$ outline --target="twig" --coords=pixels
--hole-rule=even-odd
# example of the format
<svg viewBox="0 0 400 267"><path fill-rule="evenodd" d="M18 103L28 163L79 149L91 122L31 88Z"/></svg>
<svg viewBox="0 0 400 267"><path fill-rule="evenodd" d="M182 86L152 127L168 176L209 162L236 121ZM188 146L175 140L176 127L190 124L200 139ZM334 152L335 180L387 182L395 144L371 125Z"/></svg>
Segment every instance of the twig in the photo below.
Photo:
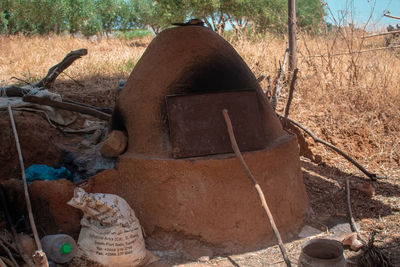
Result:
<svg viewBox="0 0 400 267"><path fill-rule="evenodd" d="M261 201L262 206L267 215L268 219L278 241L281 252L285 262L288 267L292 266L288 257L280 235L268 206L264 195L262 190L258 182L254 176L253 176L244 159L237 144L230 118L229 117L228 112L225 108L222 112L224 117L233 150L240 161L246 172L248 177L253 183Z"/></svg>
<svg viewBox="0 0 400 267"><path fill-rule="evenodd" d="M382 15L389 18L397 19L400 20L400 17L393 16L386 14Z"/></svg>
<svg viewBox="0 0 400 267"><path fill-rule="evenodd" d="M298 68L295 68L293 74L291 81L289 92L289 94L287 104L285 109L284 122L283 126L286 127L288 115L289 115L289 110L293 97L293 93L295 88L295 84L297 79Z"/></svg>
<svg viewBox="0 0 400 267"><path fill-rule="evenodd" d="M276 83L276 87L274 92L272 95L272 105L274 110L276 109L278 98L282 89L284 85L283 79L284 79L285 74L285 70L288 56L289 52L289 48L287 44L287 46L284 56L283 64L280 70L279 76Z"/></svg>
<svg viewBox="0 0 400 267"><path fill-rule="evenodd" d="M25 252L20 242L15 228L10 215L8 209L5 196L4 195L4 190L2 186L0 184L0 200L4 213L6 219L11 231L12 236L14 240L18 253L19 253L26 264L31 267L35 267L31 259Z"/></svg>
<svg viewBox="0 0 400 267"><path fill-rule="evenodd" d="M268 76L267 79L268 84L266 89L265 92L266 97L267 95L268 100L270 100L272 93L272 83L271 76Z"/></svg>
<svg viewBox="0 0 400 267"><path fill-rule="evenodd" d="M18 78L14 76L12 76L11 79L13 79L23 82L28 85L31 85L32 87L32 84L22 79Z"/></svg>
<svg viewBox="0 0 400 267"><path fill-rule="evenodd" d="M390 260L383 252L382 250L374 245L374 238L376 233L375 231L370 235L368 243L364 249L363 253L361 255L358 259L358 265L356 266L371 267L377 267L375 266L384 267L394 267L394 265Z"/></svg>
<svg viewBox="0 0 400 267"><path fill-rule="evenodd" d="M37 248L36 254L42 255L42 248L34 219L32 211L31 201L30 200L27 183L25 173L25 169L20 145L17 131L13 116L12 109L10 104L8 104L8 110L14 135L17 149L18 153L21 170L24 187L25 199L27 207L30 223L36 244ZM48 267L47 259L44 260L47 264ZM35 256L34 259L35 261Z"/></svg>
<svg viewBox="0 0 400 267"><path fill-rule="evenodd" d="M385 179L388 177L380 176L376 175L378 174L372 173L368 171L357 162L341 150L336 147L333 145L321 139L317 138L314 134L299 123L289 118L287 118L287 122L288 121L304 131L305 132L310 136L312 137L315 142L323 144L327 146L342 156L347 160L357 167L360 170L367 176L372 180L375 181L378 179ZM282 118L282 116L278 115L278 116Z"/></svg>
<svg viewBox="0 0 400 267"><path fill-rule="evenodd" d="M113 109L112 108L104 107L98 107L94 106L79 102L71 101L73 100L63 99L63 102L68 103L79 105L85 107L91 108L97 110L111 115L113 111Z"/></svg>
<svg viewBox="0 0 400 267"><path fill-rule="evenodd" d="M380 33L374 34L363 36L360 38L367 38L379 36L394 34L400 33L400 30L394 30L396 31L392 31Z"/></svg>
<svg viewBox="0 0 400 267"><path fill-rule="evenodd" d="M72 51L66 55L64 59L62 61L50 68L45 78L38 82L33 85L35 87L49 87L53 83L60 73L61 73L67 68L76 60L87 54L87 49L81 49L73 51Z"/></svg>
<svg viewBox="0 0 400 267"><path fill-rule="evenodd" d="M7 254L11 260L14 265L14 266L19 267L19 266L12 254L8 248L4 245L2 241L0 241L0 245Z"/></svg>
<svg viewBox="0 0 400 267"><path fill-rule="evenodd" d="M390 49L395 48L400 48L400 45L396 45L398 46L383 47L371 49L355 51L351 52L342 52L333 54L315 55L301 56L304 57L320 57L331 56L348 55L358 53L362 53L374 51Z"/></svg>
<svg viewBox="0 0 400 267"><path fill-rule="evenodd" d="M346 196L348 212L350 224L351 227L353 232L355 231L357 234L358 238L362 241L364 245L368 243L363 239L354 219L351 206L350 191L349 180L347 176L346 178L346 186L345 184L346 192Z"/></svg>
<svg viewBox="0 0 400 267"><path fill-rule="evenodd" d="M63 74L65 75L78 85L81 87L86 87L84 85L76 80L75 79L64 72Z"/></svg>
<svg viewBox="0 0 400 267"><path fill-rule="evenodd" d="M47 98L42 97L38 97L30 95L26 95L23 97L23 101L28 102L44 105L50 106L66 110L73 111L81 113L90 115L98 118L104 120L108 121L111 117L111 115L97 110L92 108L87 107L80 105L69 103L51 100Z"/></svg>

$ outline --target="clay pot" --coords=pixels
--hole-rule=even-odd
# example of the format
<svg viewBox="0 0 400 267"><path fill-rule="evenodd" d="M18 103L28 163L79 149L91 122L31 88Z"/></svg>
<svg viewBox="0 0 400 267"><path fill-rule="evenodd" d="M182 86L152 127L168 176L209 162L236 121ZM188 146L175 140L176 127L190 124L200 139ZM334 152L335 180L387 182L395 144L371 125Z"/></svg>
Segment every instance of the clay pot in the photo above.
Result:
<svg viewBox="0 0 400 267"><path fill-rule="evenodd" d="M345 267L346 265L345 259L343 255L343 245L339 241L327 239L313 239L303 244L301 253L299 258L299 262L298 266L301 267Z"/></svg>

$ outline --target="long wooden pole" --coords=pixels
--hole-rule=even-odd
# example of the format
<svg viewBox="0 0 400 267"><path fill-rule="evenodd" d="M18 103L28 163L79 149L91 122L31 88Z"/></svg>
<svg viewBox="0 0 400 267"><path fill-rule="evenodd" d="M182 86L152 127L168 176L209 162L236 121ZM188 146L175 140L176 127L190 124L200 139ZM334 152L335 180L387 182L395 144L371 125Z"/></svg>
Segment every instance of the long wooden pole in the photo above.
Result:
<svg viewBox="0 0 400 267"><path fill-rule="evenodd" d="M396 46L382 47L370 49L356 51L350 52L343 52L331 54L316 55L302 56L304 58L320 57L333 56L348 55L353 54L370 52L375 51L391 49L400 48L400 45L398 45Z"/></svg>
<svg viewBox="0 0 400 267"><path fill-rule="evenodd" d="M373 34L360 37L364 39L367 38L374 37L378 36L389 35L400 33L400 30L393 30L395 31L390 31L381 33Z"/></svg>
<svg viewBox="0 0 400 267"><path fill-rule="evenodd" d="M36 265L42 267L48 267L49 265L45 253L43 252L41 243L39 237L34 219L28 188L27 182L25 174L25 170L22 153L21 149L18 135L11 106L12 105L8 104L8 110L10 118L11 124L15 139L18 154L21 170L24 189L25 198L28 214L29 219L37 249L33 255L33 259Z"/></svg>
<svg viewBox="0 0 400 267"><path fill-rule="evenodd" d="M384 14L385 17L396 19L400 20L400 17L392 16L393 15Z"/></svg>
<svg viewBox="0 0 400 267"><path fill-rule="evenodd" d="M296 0L288 0L288 24L289 46L289 74L293 73L294 69L296 68L297 62L297 54L296 33Z"/></svg>
<svg viewBox="0 0 400 267"><path fill-rule="evenodd" d="M248 177L253 183L258 194L263 208L266 213L272 228L278 241L279 246L283 257L287 267L291 267L291 263L287 255L287 253L282 241L281 237L272 215L266 201L262 190L258 182L254 176L253 176L244 159L237 144L236 139L234 135L232 124L230 118L226 109L222 111L224 117L233 150L240 161L245 170Z"/></svg>

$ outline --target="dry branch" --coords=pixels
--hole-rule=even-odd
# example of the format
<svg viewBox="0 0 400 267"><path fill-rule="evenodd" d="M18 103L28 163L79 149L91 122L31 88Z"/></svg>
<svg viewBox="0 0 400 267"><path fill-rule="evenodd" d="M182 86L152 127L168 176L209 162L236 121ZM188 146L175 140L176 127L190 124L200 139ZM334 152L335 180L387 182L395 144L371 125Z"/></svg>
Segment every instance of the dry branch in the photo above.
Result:
<svg viewBox="0 0 400 267"><path fill-rule="evenodd" d="M347 55L359 53L362 53L374 51L383 50L395 48L400 48L400 45L396 45L398 46L383 47L370 49L356 51L350 52L343 52L331 54L318 55L314 55L302 56L303 57L310 57L308 58L317 57L336 56L343 55Z"/></svg>
<svg viewBox="0 0 400 267"><path fill-rule="evenodd" d="M92 108L80 105L69 103L51 100L47 98L42 97L38 97L30 95L26 95L23 97L23 101L26 102L36 103L37 104L50 106L66 110L73 111L81 113L90 115L98 118L104 120L108 121L111 117L111 115L97 110Z"/></svg>
<svg viewBox="0 0 400 267"><path fill-rule="evenodd" d="M365 36L360 37L362 38L367 38L379 36L388 35L400 33L400 30L394 30L396 31L392 31L381 33L373 34Z"/></svg>
<svg viewBox="0 0 400 267"><path fill-rule="evenodd" d="M281 68L279 72L279 75L277 80L275 89L272 95L272 105L274 110L276 109L278 98L282 89L284 85L284 80L286 65L289 52L289 47L287 46L286 50L285 50L283 63Z"/></svg>
<svg viewBox="0 0 400 267"><path fill-rule="evenodd" d="M296 126L305 132L311 137L312 137L315 142L320 143L326 146L327 146L342 156L347 160L354 165L373 181L377 180L378 179L384 179L388 177L379 176L375 173L371 173L368 171L357 162L344 152L338 148L331 144L321 139L317 138L314 134L299 123L290 119L291 118L287 118L287 122L288 121ZM282 118L282 116L278 115L278 116Z"/></svg>
<svg viewBox="0 0 400 267"><path fill-rule="evenodd" d="M67 68L76 60L87 54L87 49L80 49L78 50L72 51L65 56L65 57L62 61L50 68L45 78L44 78L40 81L34 84L34 87L45 87L45 88L49 86L53 83L60 73L61 73Z"/></svg>
<svg viewBox="0 0 400 267"><path fill-rule="evenodd" d="M48 266L48 264L46 256L42 251L42 247L37 230L32 211L32 208L29 194L28 187L25 174L25 169L18 135L12 111L11 105L9 103L8 105L8 110L10 118L11 124L15 139L20 165L22 176L22 177L24 188L25 199L30 223L33 234L37 248L34 255L34 261L36 255L40 254L40 255L44 254L43 262Z"/></svg>
<svg viewBox="0 0 400 267"><path fill-rule="evenodd" d="M78 50L72 51L66 55L62 61L50 68L46 76L40 81L34 84L29 84L21 87L13 85L9 86L1 87L0 90L0 96L17 97L21 97L31 92L32 89L40 90L47 87L51 86L54 82L58 76L60 74L67 68L76 60L87 54L87 49L80 49ZM11 77L13 78L21 81L21 80L15 77ZM69 77L74 81L79 84L80 83ZM28 83L24 81L23 82Z"/></svg>
<svg viewBox="0 0 400 267"><path fill-rule="evenodd" d="M367 243L363 238L360 233L353 216L351 205L350 192L349 180L346 176L346 182L345 186L346 190L346 196L348 212L350 225L352 229L353 233L355 231L357 234L358 238L362 241L364 245Z"/></svg>
<svg viewBox="0 0 400 267"><path fill-rule="evenodd" d="M258 182L254 176L253 176L244 159L237 144L230 118L229 117L228 112L225 108L222 112L224 117L233 150L240 161L246 172L248 177L253 183L257 191L263 207L266 213L272 228L278 241L281 252L285 262L288 267L290 267L291 263L288 257L280 235L268 206L264 195L262 190Z"/></svg>
<svg viewBox="0 0 400 267"><path fill-rule="evenodd" d="M386 17L400 20L400 17L393 16L386 14L383 15Z"/></svg>

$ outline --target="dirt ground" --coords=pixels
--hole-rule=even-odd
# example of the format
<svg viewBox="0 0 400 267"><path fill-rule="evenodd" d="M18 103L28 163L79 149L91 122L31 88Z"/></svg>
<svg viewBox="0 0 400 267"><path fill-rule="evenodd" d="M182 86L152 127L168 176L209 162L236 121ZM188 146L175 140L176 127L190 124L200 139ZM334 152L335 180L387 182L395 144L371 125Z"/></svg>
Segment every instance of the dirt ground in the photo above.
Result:
<svg viewBox="0 0 400 267"><path fill-rule="evenodd" d="M386 172L387 178L373 182L354 167L346 162L342 158L307 139L309 145L314 155L323 155L317 158L318 164L305 157L301 158L302 171L311 205L310 215L305 223L321 231L317 237L327 237L331 234L330 229L332 221L336 220L347 221L347 211L345 197L345 177L350 180L353 214L365 239L374 231L377 231L375 244L386 253L395 266L400 266L400 194L398 170L395 165ZM171 248L153 249L153 253L160 257L162 263L172 266L273 266L285 266L278 246L269 247L264 249L243 254L221 255L215 255L213 251L206 251L205 256L201 256L201 252L182 250L183 245L178 240ZM63 145L71 147L78 147L79 143L87 138L87 135L64 135L49 126L44 118L37 114L16 112L16 119L22 140L34 139L36 143L43 143L45 139L57 142L57 148ZM108 96L115 94L115 90L111 89L105 93L107 97L89 98L87 95L81 98L74 93L66 92L63 84L57 86L55 91L61 92L68 98L94 105L111 107L113 103ZM293 264L296 264L301 251L301 245L312 237L306 238L296 238L292 240L284 240L289 257ZM56 152L42 145L35 149L38 155L27 155L27 158L37 158L41 155L40 161L53 165ZM357 190L358 185L369 183L376 189L376 195L372 197L367 196ZM33 131L33 135L28 134L30 130L21 123L27 118L46 131ZM360 252L353 252L346 248L345 254L349 261L355 263ZM8 173L3 171L3 176L17 176L19 170L13 169ZM69 266L81 266L83 261L77 259ZM3 129L7 128L8 120L4 118ZM2 141L13 145L12 139ZM22 141L23 149L30 145ZM113 80L110 84L116 84L117 80ZM9 131L6 135L9 139L11 135ZM150 246L156 248L149 239ZM87 264L92 267L96 264ZM3 118L7 115L4 111ZM17 161L11 164L16 165Z"/></svg>

